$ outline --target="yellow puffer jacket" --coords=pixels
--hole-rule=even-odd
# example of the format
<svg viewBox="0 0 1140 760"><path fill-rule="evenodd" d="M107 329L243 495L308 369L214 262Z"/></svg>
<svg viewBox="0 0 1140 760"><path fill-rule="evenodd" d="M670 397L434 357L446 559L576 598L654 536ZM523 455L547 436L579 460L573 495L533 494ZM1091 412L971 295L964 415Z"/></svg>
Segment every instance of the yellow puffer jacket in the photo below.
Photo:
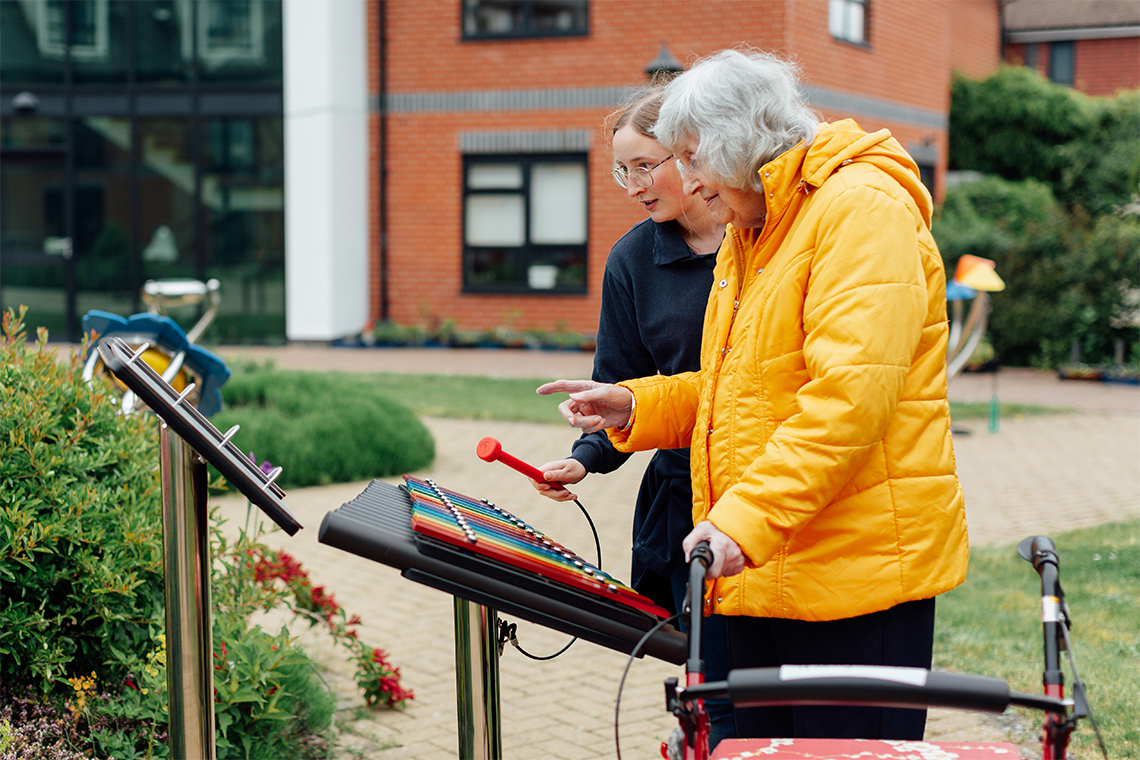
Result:
<svg viewBox="0 0 1140 760"><path fill-rule="evenodd" d="M750 565L742 574L716 580L707 611L725 614L827 621L865 614L942 593L964 582L968 557L964 502L957 478L951 439L945 361L948 334L944 268L929 229L932 204L914 163L887 130L868 135L850 120L822 126L811 146L796 146L760 169L767 198L767 219L763 229L729 229L719 255L704 328L701 372L626 381L636 400L633 424L627 432L607 431L620 451L692 446L693 521L709 520L739 544Z"/></svg>

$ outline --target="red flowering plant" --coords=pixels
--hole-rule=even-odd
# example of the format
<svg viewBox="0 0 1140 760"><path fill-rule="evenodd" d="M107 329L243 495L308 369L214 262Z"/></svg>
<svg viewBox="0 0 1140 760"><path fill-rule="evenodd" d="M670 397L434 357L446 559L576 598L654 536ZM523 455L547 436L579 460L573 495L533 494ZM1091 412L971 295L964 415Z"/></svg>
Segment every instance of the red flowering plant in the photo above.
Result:
<svg viewBox="0 0 1140 760"><path fill-rule="evenodd" d="M250 537L248 513L246 527L232 545L226 545L222 539L222 549L217 553L229 567L228 582L235 585L232 597L247 606L268 610L282 605L310 624L326 628L336 644L348 650L351 660L356 666L355 679L369 705L377 704L386 707L404 707L407 700L415 698L413 692L401 686L399 669L390 664L384 652L361 641L357 635L361 620L357 615L349 615L324 586L314 585L307 570L291 555L284 551L271 549L262 542L263 530L258 527ZM272 465L266 462L259 466L267 473Z"/></svg>
<svg viewBox="0 0 1140 760"><path fill-rule="evenodd" d="M261 545L248 549L246 555L252 566L253 579L258 587L271 594L280 593L284 602L297 616L305 619L312 625L323 624L333 637L336 643L348 649L356 666L356 682L363 690L368 705L379 704L388 707L402 707L408 699L414 698L413 693L401 686L399 669L391 665L382 650L371 647L359 640L358 631L361 620L357 615L350 616L325 587L314 585L307 572L295 558L283 551L274 551Z"/></svg>

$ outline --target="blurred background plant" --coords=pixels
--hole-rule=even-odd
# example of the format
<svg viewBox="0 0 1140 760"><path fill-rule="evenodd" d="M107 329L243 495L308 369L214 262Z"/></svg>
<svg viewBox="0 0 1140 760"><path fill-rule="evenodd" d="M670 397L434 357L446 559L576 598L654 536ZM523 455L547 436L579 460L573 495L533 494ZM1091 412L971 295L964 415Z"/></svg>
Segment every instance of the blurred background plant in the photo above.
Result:
<svg viewBox="0 0 1140 760"><path fill-rule="evenodd" d="M950 273L963 253L993 259L1008 288L994 295L989 335L999 362L1007 365L1053 367L1079 361L1094 365L1125 365L1140 358L1140 331L1134 303L1140 286L1140 91L1125 91L1114 97L1092 97L1050 82L1025 67L1008 66L982 81L954 77L950 115L950 169L974 173L974 179L948 188L933 230Z"/></svg>
<svg viewBox="0 0 1140 760"><path fill-rule="evenodd" d="M424 468L434 460L435 448L431 434L412 411L363 377L349 374L275 370L271 366L235 365L233 374L222 390L226 406L212 421L222 431L240 423L242 447L284 468L279 483L288 487L355 481L398 474Z"/></svg>

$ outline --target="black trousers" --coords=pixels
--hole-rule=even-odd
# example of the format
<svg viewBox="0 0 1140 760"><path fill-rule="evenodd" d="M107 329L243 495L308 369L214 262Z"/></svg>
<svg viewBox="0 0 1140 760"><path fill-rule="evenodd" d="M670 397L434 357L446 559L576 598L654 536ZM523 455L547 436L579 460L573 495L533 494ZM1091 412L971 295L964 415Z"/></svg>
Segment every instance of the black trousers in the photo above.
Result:
<svg viewBox="0 0 1140 760"><path fill-rule="evenodd" d="M842 620L819 622L750 617L727 616L731 668L772 667L788 664L834 664L879 665L931 668L935 603L932 598L904 603L884 611ZM920 740L924 738L926 711L911 709L833 706L741 707L735 710L736 737L745 738L847 738Z"/></svg>

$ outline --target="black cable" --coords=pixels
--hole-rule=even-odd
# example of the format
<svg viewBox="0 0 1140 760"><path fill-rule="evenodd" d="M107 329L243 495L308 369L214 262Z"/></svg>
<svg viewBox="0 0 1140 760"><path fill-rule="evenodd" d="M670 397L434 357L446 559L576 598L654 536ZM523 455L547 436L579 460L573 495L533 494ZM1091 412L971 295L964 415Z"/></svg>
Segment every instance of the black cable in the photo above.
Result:
<svg viewBox="0 0 1140 760"><path fill-rule="evenodd" d="M574 502L579 508L587 520L590 526L594 540L597 556L597 566L599 570L602 569L602 560L600 542L597 530L589 514L582 504L576 498Z"/></svg>
<svg viewBox="0 0 1140 760"><path fill-rule="evenodd" d="M545 656L533 655L522 648L517 639L517 624L513 623L509 623L505 620L499 619L499 632L497 642L499 646L500 655L505 644L509 643L525 656L533 660L543 661L553 659L568 650L570 646L578 640L578 637L572 637L570 641L561 649L553 654Z"/></svg>
<svg viewBox="0 0 1140 760"><path fill-rule="evenodd" d="M614 732L616 756L617 760L621 760L619 728L619 713L621 696L625 681L631 666L644 644L656 633L665 626L680 619L680 612L658 623L641 637L631 652L619 683L615 704Z"/></svg>
<svg viewBox="0 0 1140 760"><path fill-rule="evenodd" d="M1067 616L1065 615L1066 619L1061 621L1060 627L1067 652L1070 667L1073 677L1073 694L1075 704L1082 701L1087 711L1087 716L1094 730L1095 735L1105 760L1109 758L1108 752L1097 722L1092 713L1091 705L1089 705L1085 693L1084 684L1077 671L1072 646L1069 635Z"/></svg>
<svg viewBox="0 0 1140 760"><path fill-rule="evenodd" d="M532 654L523 649L517 639L517 624L500 619L499 623L498 642L500 655L505 644L509 643L525 656L533 660L541 661L550 660L564 653L577 641L578 637L572 637L568 643L560 650L550 655L542 656ZM575 498L574 502L582 512L590 526L594 540L597 556L597 566L600 571L602 565L601 556L600 538L592 519L580 501Z"/></svg>

